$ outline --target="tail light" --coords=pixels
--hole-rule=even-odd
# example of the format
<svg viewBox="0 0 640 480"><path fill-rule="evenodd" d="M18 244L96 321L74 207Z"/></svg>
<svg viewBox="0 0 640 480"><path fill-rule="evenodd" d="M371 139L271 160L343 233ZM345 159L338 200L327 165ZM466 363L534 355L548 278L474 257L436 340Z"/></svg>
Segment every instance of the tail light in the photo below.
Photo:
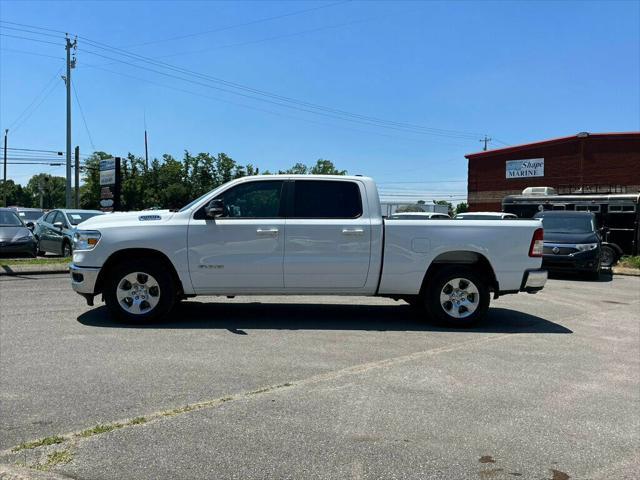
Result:
<svg viewBox="0 0 640 480"><path fill-rule="evenodd" d="M543 253L543 228L538 228L534 232L530 246L529 257L542 257Z"/></svg>

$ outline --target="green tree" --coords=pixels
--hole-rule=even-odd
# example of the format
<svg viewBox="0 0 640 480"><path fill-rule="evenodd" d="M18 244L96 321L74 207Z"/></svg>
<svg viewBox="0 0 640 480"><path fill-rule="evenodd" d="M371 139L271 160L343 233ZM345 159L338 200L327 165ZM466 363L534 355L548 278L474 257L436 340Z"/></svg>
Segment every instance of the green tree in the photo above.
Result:
<svg viewBox="0 0 640 480"><path fill-rule="evenodd" d="M1 184L0 185L0 199L4 199L5 193L6 190L6 206L16 205L19 206L29 207L33 206L33 202L29 193L21 185L16 183L13 180L9 179Z"/></svg>
<svg viewBox="0 0 640 480"><path fill-rule="evenodd" d="M302 163L297 163L292 167L284 171L279 171L280 174L305 174L328 175L347 175L347 170L338 170L330 160L318 159L315 165L311 166L308 166Z"/></svg>
<svg viewBox="0 0 640 480"><path fill-rule="evenodd" d="M459 214L462 213L467 212L469 208L468 203L464 202L459 202L455 208L455 214Z"/></svg>
<svg viewBox="0 0 640 480"><path fill-rule="evenodd" d="M31 205L33 205L47 209L64 207L66 203L66 182L64 177L58 177L45 173L41 173L31 177L24 190L31 200Z"/></svg>

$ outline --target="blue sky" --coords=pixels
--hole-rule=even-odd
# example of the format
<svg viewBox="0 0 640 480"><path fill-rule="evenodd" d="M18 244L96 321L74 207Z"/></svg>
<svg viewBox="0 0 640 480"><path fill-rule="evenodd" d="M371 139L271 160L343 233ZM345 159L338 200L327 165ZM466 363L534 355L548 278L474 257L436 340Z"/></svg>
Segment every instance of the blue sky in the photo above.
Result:
<svg viewBox="0 0 640 480"><path fill-rule="evenodd" d="M467 166L464 154L480 150L480 138L486 133L503 143L515 144L588 131L595 132L640 130L640 2L365 2L361 1L157 2L56 2L0 1L0 21L0 40L0 129L10 128L9 147L62 150L65 144L65 94L63 81L54 78L64 63L63 39L57 32L33 30L53 36L22 32L18 23L78 34L78 64L73 79L95 148L121 156L129 152L142 156L145 111L152 157L167 153L180 157L183 150L225 152L239 162L274 170L326 158L353 174L366 174L378 179L384 191L429 198L465 195ZM306 107L284 100L291 108L258 100L275 98L252 93L250 99L230 92L248 93L211 81L210 76L273 94L384 121L380 122ZM136 60L89 42L93 41L184 68L210 78L179 74L192 83L154 72L150 68L172 74L169 70ZM74 97L73 143L88 155L93 149ZM63 176L62 167L9 165L9 177L22 183L39 170ZM26 37L55 44L35 42L6 35ZM34 106L20 119L19 115L36 99Z"/></svg>

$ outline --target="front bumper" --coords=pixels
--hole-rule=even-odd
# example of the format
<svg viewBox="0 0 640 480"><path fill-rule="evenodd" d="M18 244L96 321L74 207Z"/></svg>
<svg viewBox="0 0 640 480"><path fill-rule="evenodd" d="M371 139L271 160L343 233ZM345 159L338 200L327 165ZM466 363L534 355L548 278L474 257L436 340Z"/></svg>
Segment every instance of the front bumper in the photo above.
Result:
<svg viewBox="0 0 640 480"><path fill-rule="evenodd" d="M100 270L100 267L81 267L72 263L70 266L71 284L73 289L78 293L86 297L88 295L95 296L95 287Z"/></svg>
<svg viewBox="0 0 640 480"><path fill-rule="evenodd" d="M36 248L36 243L32 240L28 240L30 241L17 243L6 241L0 242L0 255L25 254L34 255Z"/></svg>
<svg viewBox="0 0 640 480"><path fill-rule="evenodd" d="M600 266L600 248L585 252L580 252L568 255L559 255L547 254L543 255L543 259L542 266L548 270L559 271L584 271L591 272L598 271Z"/></svg>
<svg viewBox="0 0 640 480"><path fill-rule="evenodd" d="M521 291L529 293L535 293L543 289L546 283L548 276L548 271L541 269L536 269L534 270L529 270L525 271L522 282L520 290Z"/></svg>

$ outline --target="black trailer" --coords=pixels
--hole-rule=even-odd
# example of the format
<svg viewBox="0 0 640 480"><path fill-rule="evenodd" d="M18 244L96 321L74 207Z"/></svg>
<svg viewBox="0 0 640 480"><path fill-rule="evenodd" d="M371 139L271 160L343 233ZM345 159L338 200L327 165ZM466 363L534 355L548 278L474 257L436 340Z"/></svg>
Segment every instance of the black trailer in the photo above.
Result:
<svg viewBox="0 0 640 480"><path fill-rule="evenodd" d="M601 234L603 247L603 265L613 264L623 255L639 255L640 235L639 229L640 217L640 192L631 194L583 194L561 195L510 195L505 197L502 202L502 208L504 212L516 214L520 218L532 218L538 211L553 210L588 211L595 214Z"/></svg>

